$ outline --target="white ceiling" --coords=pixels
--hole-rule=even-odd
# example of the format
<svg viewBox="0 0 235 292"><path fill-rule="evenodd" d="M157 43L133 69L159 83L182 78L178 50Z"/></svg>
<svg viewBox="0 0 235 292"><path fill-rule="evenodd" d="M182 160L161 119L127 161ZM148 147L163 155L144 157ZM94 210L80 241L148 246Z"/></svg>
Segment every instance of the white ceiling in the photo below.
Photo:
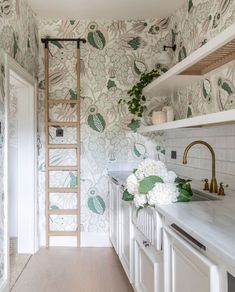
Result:
<svg viewBox="0 0 235 292"><path fill-rule="evenodd" d="M159 18L167 16L171 14L187 0L28 0L34 11L40 16L49 18L74 19L109 19L116 20L154 18Z"/></svg>

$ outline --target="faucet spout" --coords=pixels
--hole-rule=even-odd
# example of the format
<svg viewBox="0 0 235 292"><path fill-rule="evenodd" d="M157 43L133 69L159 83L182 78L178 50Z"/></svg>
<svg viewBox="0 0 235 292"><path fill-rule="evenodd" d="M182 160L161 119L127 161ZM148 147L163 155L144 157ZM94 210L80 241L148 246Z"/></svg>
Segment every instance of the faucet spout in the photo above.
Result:
<svg viewBox="0 0 235 292"><path fill-rule="evenodd" d="M204 141L200 140L196 140L188 145L185 149L183 156L183 164L187 164L187 159L188 153L192 146L196 145L197 144L201 144L207 147L209 150L211 154L212 158L212 177L210 185L210 192L212 193L216 193L218 192L218 188L216 178L216 168L215 157L215 153L211 145Z"/></svg>

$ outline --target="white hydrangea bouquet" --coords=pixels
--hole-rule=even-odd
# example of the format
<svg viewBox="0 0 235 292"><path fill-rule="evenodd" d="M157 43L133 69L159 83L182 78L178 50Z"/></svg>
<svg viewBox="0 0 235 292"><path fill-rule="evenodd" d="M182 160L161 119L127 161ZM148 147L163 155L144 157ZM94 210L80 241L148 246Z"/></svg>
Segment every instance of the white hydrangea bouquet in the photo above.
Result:
<svg viewBox="0 0 235 292"><path fill-rule="evenodd" d="M191 200L192 194L190 180L185 180L180 178L172 171L168 171L164 163L163 162L150 159L146 159L141 163L127 179L126 183L127 187L123 194L123 200L128 201L134 201L135 206L139 209L146 207L154 207L157 205L168 204L178 202L187 202Z"/></svg>

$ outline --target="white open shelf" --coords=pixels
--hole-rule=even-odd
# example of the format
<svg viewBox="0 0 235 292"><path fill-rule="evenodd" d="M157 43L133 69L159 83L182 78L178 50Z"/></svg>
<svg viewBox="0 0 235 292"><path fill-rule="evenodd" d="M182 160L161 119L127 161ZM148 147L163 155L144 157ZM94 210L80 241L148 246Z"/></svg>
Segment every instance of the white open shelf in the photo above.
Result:
<svg viewBox="0 0 235 292"><path fill-rule="evenodd" d="M142 127L137 131L140 133L147 133L166 130L171 129L181 128L192 127L196 127L214 125L225 123L230 123L235 122L235 109L232 110L224 111L205 115L189 118L175 121L156 125Z"/></svg>
<svg viewBox="0 0 235 292"><path fill-rule="evenodd" d="M157 96L167 96L171 95L174 91L181 87L181 88L186 86L195 82L203 79L203 75L235 59L235 23L204 45L191 54L183 60L175 65L168 71L158 78L152 82L143 90L143 94L150 97Z"/></svg>

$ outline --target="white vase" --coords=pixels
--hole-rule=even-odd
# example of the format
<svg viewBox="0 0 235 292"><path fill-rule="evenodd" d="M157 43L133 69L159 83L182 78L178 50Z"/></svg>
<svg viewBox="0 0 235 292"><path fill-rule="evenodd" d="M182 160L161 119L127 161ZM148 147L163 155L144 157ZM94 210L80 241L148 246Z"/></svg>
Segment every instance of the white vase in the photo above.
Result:
<svg viewBox="0 0 235 292"><path fill-rule="evenodd" d="M164 107L163 107L162 111L165 112L166 116L166 121L169 122L174 121L174 112L172 107L170 106L166 106Z"/></svg>
<svg viewBox="0 0 235 292"><path fill-rule="evenodd" d="M152 124L156 125L157 124L165 123L166 121L166 112L162 111L153 111L152 114Z"/></svg>

